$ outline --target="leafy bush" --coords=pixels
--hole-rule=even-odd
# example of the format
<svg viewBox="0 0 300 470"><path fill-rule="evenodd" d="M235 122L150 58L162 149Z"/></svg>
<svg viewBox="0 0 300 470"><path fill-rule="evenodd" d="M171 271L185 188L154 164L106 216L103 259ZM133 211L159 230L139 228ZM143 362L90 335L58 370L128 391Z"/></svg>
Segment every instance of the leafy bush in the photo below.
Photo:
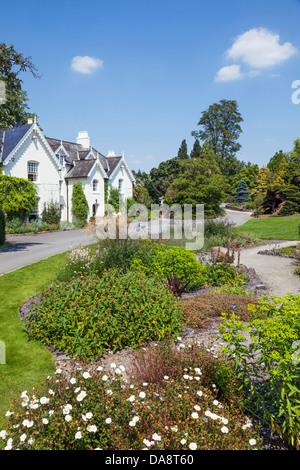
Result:
<svg viewBox="0 0 300 470"><path fill-rule="evenodd" d="M109 270L104 272L102 278L95 275L85 277L81 276L65 283L58 282L48 288L43 294L40 304L36 307L26 323L27 328L30 335L48 345L52 345L56 349L63 350L72 355L83 358L94 358L100 356L106 349L118 350L127 346L136 347L151 340L157 340L176 335L180 330L183 311L183 306L162 284L139 273L129 272L121 276L115 271Z"/></svg>
<svg viewBox="0 0 300 470"><path fill-rule="evenodd" d="M214 262L206 265L204 284L208 286L221 286L225 285L230 286L241 287L245 285L248 280L242 272L238 272L233 266L226 262Z"/></svg>
<svg viewBox="0 0 300 470"><path fill-rule="evenodd" d="M168 246L162 243L149 244L149 252L139 253L133 260L131 269L141 271L149 276L153 276L162 280L166 280L177 275L179 283L186 282L188 289L195 289L203 284L206 273L206 268L201 265L194 253L181 246Z"/></svg>
<svg viewBox="0 0 300 470"><path fill-rule="evenodd" d="M0 245L4 245L5 241L6 232L5 227L5 216L4 212L3 212L0 207Z"/></svg>
<svg viewBox="0 0 300 470"><path fill-rule="evenodd" d="M263 422L267 422L271 427L272 431L276 431L292 445L300 450L300 408L299 404L300 382L300 366L299 343L300 333L300 295L289 295L283 298L273 297L269 299L260 300L256 306L251 307L253 317L248 324L243 323L234 315L224 315L225 322L219 327L224 339L228 345L225 350L228 359L234 363L237 376L244 383L244 388L248 393L249 399L245 404L252 412L260 413ZM247 332L250 336L249 344L245 344L244 337Z"/></svg>
<svg viewBox="0 0 300 470"><path fill-rule="evenodd" d="M44 204L44 208L41 215L42 222L49 224L59 224L61 215L60 211L60 207L58 202L52 200Z"/></svg>
<svg viewBox="0 0 300 470"><path fill-rule="evenodd" d="M86 222L88 214L88 203L83 190L82 184L80 182L73 184L72 195L72 213L75 218L79 221Z"/></svg>
<svg viewBox="0 0 300 470"><path fill-rule="evenodd" d="M61 370L57 369L54 375L49 377L43 387L32 394L24 391L8 413L6 429L0 431L0 446L5 449L40 450L142 450L146 449L155 451L168 450L243 450L260 449L261 440L248 417L243 414L236 403L220 402L217 398L217 392L207 389L201 381L202 373L197 363L190 368L175 381L165 377L163 387L145 383L138 385L125 381L121 377L123 366L113 368L114 372L103 372L100 366L96 371L81 369L74 372L69 380L64 379ZM219 372L224 376L221 367Z"/></svg>
<svg viewBox="0 0 300 470"><path fill-rule="evenodd" d="M193 297L184 299L185 309L184 319L186 326L193 328L201 328L205 327L214 319L221 319L223 313L231 314L233 311L232 305L237 305L235 310L237 317L243 321L248 321L253 315L249 309L249 305L257 305L257 299L253 297L234 294L216 293L207 292Z"/></svg>

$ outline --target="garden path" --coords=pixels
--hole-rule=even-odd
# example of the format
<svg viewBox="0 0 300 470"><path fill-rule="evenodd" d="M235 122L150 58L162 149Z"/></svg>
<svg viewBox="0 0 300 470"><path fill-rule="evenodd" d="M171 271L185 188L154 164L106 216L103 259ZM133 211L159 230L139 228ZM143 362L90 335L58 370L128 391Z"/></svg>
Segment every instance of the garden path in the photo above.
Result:
<svg viewBox="0 0 300 470"><path fill-rule="evenodd" d="M292 246L300 242L290 241L283 241L261 246L250 247L241 250L240 255L240 264L244 265L248 268L253 268L263 284L267 287L266 294L282 297L289 293L299 293L300 287L300 277L293 274L294 271L298 263L295 259L276 256L258 254L259 251L266 250L271 250L275 248L283 248L288 246Z"/></svg>

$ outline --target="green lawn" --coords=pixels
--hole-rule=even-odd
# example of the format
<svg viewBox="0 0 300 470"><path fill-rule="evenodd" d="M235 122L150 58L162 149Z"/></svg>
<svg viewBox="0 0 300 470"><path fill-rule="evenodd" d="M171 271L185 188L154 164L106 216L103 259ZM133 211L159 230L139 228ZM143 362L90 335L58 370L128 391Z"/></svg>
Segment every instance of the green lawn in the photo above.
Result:
<svg viewBox="0 0 300 470"><path fill-rule="evenodd" d="M51 353L42 345L36 341L29 340L22 323L18 316L19 307L29 298L40 292L41 288L49 284L58 271L64 264L66 257L66 252L4 275L0 277L0 340L4 341L6 348L6 364L0 364L0 431L2 428L4 415L9 408L13 399L23 390L29 390L42 384L46 378L54 369L54 362Z"/></svg>
<svg viewBox="0 0 300 470"><path fill-rule="evenodd" d="M298 223L299 218L296 216L289 216L285 217L274 217L253 219L248 221L244 224L235 229L240 233L246 232L250 233L257 238L261 239L290 240L299 240L300 238L299 236Z"/></svg>

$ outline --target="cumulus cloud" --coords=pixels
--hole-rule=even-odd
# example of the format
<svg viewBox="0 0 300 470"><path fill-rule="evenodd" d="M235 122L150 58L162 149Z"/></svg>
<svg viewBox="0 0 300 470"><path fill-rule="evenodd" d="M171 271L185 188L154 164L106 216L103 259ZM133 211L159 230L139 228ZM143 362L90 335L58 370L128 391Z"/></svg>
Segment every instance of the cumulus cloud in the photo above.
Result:
<svg viewBox="0 0 300 470"><path fill-rule="evenodd" d="M215 81L222 82L226 82L240 79L244 76L242 75L240 65L233 64L233 65L222 67L217 73L215 77Z"/></svg>
<svg viewBox="0 0 300 470"><path fill-rule="evenodd" d="M244 62L249 66L261 69L271 67L282 63L290 58L297 53L297 49L289 42L286 42L280 45L280 35L273 32L265 28L254 28L237 37L231 48L227 50L227 57L235 61L240 60Z"/></svg>
<svg viewBox="0 0 300 470"><path fill-rule="evenodd" d="M82 74L91 74L96 70L103 67L103 62L101 59L95 58L88 56L75 56L72 60L71 66L72 70L73 70Z"/></svg>

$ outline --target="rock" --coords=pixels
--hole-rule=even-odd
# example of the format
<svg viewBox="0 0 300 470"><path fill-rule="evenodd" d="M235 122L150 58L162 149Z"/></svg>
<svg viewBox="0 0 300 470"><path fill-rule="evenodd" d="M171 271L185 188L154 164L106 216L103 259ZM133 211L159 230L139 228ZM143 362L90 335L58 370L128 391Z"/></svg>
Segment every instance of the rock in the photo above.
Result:
<svg viewBox="0 0 300 470"><path fill-rule="evenodd" d="M216 261L225 261L230 262L230 263L234 261L234 250L231 250L227 248L221 247L213 247L211 250L211 254L212 258Z"/></svg>

